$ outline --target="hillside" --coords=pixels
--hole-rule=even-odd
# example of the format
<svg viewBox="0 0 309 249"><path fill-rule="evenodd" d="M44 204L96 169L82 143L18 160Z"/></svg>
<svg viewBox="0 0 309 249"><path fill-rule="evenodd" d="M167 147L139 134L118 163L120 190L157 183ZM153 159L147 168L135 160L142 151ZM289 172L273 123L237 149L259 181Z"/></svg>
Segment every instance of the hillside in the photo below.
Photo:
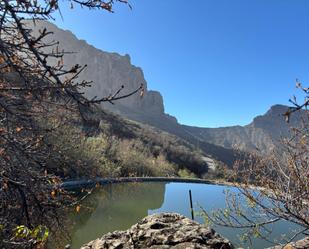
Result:
<svg viewBox="0 0 309 249"><path fill-rule="evenodd" d="M59 41L59 48L73 53L65 55L64 64L69 68L76 64L87 64L87 69L80 74L79 80L83 80L92 81L92 86L82 89L88 99L107 96L115 92L124 84L123 94L127 93L136 89L142 84L145 86L144 96L135 95L119 101L114 105L107 103L99 105L104 110L108 110L120 115L128 119L137 121L160 129L187 141L200 149L206 154L231 166L238 156L234 149L236 147L241 150L248 151L257 150L263 153L267 153L277 145L279 139L289 135L289 128L299 123L300 119L300 114L293 118L290 124L285 123L283 115L288 107L280 105L275 105L264 115L256 117L249 125L217 128L202 128L183 125L179 124L176 118L165 113L163 99L159 92L148 90L147 83L144 77L142 69L131 64L130 55L123 56L116 53L105 52L90 45L85 40L79 40L72 32L63 30L48 22L44 21L37 21L33 31L36 36L45 27L54 33L49 39ZM33 26L32 21L28 23L29 27Z"/></svg>
<svg viewBox="0 0 309 249"><path fill-rule="evenodd" d="M133 176L165 176L202 177L209 172L209 167L214 167L221 164L216 161L193 145L178 137L150 126L133 121L128 120L94 106L89 109L88 107L82 110L84 119L72 122L64 129L62 128L56 131L50 141L59 146L59 149L66 151L68 156L76 161L81 161L97 169L100 176L110 177ZM68 173L69 178L72 178L72 173Z"/></svg>
<svg viewBox="0 0 309 249"><path fill-rule="evenodd" d="M122 56L116 53L109 53L98 49L88 44L83 40L79 40L72 32L63 30L51 23L44 21L37 21L34 27L32 21L26 21L28 27L33 29L33 35L38 36L40 31L45 27L53 33L49 41L59 41L59 49L73 53L66 54L64 58L64 65L69 68L76 64L88 65L86 69L79 76L79 80L93 81L91 87L87 87L82 90L88 99L104 97L116 92L124 84L123 94L133 91L143 84L145 88L144 94L142 98L137 94L125 99L118 101L113 105L109 103L100 104L101 109L111 111L128 119L137 121L160 129L167 132L175 135L199 148L206 154L219 161L221 161L228 165L232 165L237 156L233 150L224 148L204 141L179 125L176 118L169 115L164 112L163 98L159 92L148 90L147 83L144 77L142 69L131 64L129 55Z"/></svg>
<svg viewBox="0 0 309 249"><path fill-rule="evenodd" d="M255 151L259 151L263 153L268 153L274 148L279 145L281 139L290 136L291 128L300 126L302 122L306 117L304 109L292 116L288 124L285 120L284 113L286 113L289 107L282 105L274 105L263 115L255 117L251 123L245 126L239 126L216 128L203 128L184 126L190 132L204 140L208 141L219 146L222 146L226 148L231 148L236 147L248 151L254 150Z"/></svg>

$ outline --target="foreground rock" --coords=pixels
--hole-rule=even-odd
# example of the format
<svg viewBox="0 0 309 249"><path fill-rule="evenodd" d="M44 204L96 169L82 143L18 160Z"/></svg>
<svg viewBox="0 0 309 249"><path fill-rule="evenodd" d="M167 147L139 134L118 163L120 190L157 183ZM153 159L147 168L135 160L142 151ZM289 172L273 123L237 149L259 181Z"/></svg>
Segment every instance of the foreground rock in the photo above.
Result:
<svg viewBox="0 0 309 249"><path fill-rule="evenodd" d="M145 248L154 249L161 249L165 248L182 249L188 248L197 249L201 248L209 249L207 248L220 249L232 249L233 247L230 242L219 235L212 229L206 227L181 215L173 213L162 213L148 216L139 222L126 231L116 231L112 233L109 233L100 238L90 242L82 247L82 249L100 249L111 248L118 249L122 248L133 249Z"/></svg>

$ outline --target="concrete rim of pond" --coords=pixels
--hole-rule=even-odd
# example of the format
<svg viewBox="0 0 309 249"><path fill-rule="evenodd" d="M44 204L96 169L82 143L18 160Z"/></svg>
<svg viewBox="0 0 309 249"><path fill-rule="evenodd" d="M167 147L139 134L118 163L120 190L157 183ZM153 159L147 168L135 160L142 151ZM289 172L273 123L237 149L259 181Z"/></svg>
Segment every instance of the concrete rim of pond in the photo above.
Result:
<svg viewBox="0 0 309 249"><path fill-rule="evenodd" d="M218 180L194 179L196 178L185 178L163 177L121 177L119 178L106 178L86 179L76 180L64 181L61 185L60 183L60 187L66 190L71 190L83 188L92 188L98 185L103 185L120 183L141 182L175 182L190 183L209 184L229 186L235 186L232 183Z"/></svg>

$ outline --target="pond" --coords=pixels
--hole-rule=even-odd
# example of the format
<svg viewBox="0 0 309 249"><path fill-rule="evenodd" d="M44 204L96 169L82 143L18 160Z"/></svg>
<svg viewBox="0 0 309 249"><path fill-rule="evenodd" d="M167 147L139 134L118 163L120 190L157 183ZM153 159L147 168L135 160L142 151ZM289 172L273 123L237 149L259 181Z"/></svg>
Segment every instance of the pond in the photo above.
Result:
<svg viewBox="0 0 309 249"><path fill-rule="evenodd" d="M194 209L196 213L201 211L199 207L201 206L208 211L225 207L226 198L224 192L227 188L231 191L238 191L235 188L217 185L190 183L166 183L162 182L154 183L144 183L127 183L109 184L98 189L91 195L86 200L81 207L81 211L70 215L73 225L70 231L72 239L71 244L74 249L79 247L84 244L103 235L103 234L117 230L126 230L142 218L150 214L164 212L176 212L191 218L188 190L192 191ZM213 227L217 232L231 241L236 246L248 247L248 244L240 244L242 243L238 236L241 232L240 230L220 227ZM282 233L287 234L298 227L294 225L283 221L275 225L270 239L278 239ZM253 248L255 249L268 247L273 245L271 243L261 239L255 238L253 241ZM200 216L196 217L197 222L203 223L204 219Z"/></svg>

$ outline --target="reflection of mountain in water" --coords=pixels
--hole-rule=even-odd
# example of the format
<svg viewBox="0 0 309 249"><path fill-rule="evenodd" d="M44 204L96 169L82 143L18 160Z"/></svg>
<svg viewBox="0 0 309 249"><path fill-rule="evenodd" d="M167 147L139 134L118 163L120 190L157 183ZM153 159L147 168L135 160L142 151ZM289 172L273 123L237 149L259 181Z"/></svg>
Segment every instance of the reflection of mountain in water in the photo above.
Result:
<svg viewBox="0 0 309 249"><path fill-rule="evenodd" d="M87 200L87 202L83 204L83 212L73 216L73 222L76 224L73 229L72 234L72 248L78 248L83 244L91 240L99 237L108 232L116 230L123 230L127 229L142 218L148 215L148 209L159 209L164 201L165 183L151 183L145 184L133 183L129 185L127 184L117 184L110 186L105 186ZM90 208L87 212L86 206Z"/></svg>

